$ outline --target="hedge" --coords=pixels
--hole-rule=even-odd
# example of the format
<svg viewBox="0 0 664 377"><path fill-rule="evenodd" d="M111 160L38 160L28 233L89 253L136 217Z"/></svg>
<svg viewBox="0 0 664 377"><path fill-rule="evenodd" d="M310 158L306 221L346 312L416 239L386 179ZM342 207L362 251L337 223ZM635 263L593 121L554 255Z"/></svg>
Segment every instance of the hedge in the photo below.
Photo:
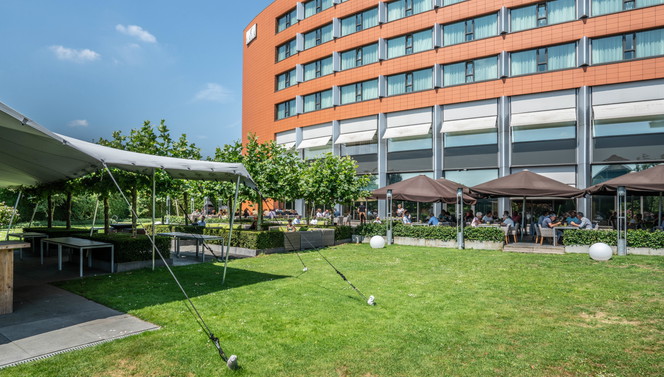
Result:
<svg viewBox="0 0 664 377"><path fill-rule="evenodd" d="M445 241L455 241L457 236L456 231L456 227L446 226L413 226L396 223L393 226L393 236L398 237L406 237L428 239L435 239ZM471 241L485 241L500 242L504 240L504 233L502 229L498 227L480 227L476 228L470 227L464 228L464 239ZM380 224L369 223L359 226L355 230L355 234L363 236L386 235L387 224Z"/></svg>
<svg viewBox="0 0 664 377"><path fill-rule="evenodd" d="M343 240L352 238L353 233L353 229L351 226L331 225L305 225L298 230L302 231L306 231L312 229L335 229L335 241Z"/></svg>
<svg viewBox="0 0 664 377"><path fill-rule="evenodd" d="M252 249L269 249L282 247L284 246L283 233L281 232L258 231L246 230L234 230L231 242L231 246ZM224 237L224 244L227 245L228 233L228 229L222 228L204 228L204 234ZM211 243L219 244L222 241L211 241Z"/></svg>
<svg viewBox="0 0 664 377"><path fill-rule="evenodd" d="M563 243L566 245L591 245L600 242L613 246L617 246L617 231L613 230L567 230L564 232ZM627 235L627 247L634 247L651 248L655 249L664 248L664 231L656 231L652 232L645 230L628 230Z"/></svg>
<svg viewBox="0 0 664 377"><path fill-rule="evenodd" d="M49 238L66 237L72 237L75 235L79 235L87 232L88 237L89 235L90 229L82 228L72 228L70 229L54 227L56 228L40 227L32 227L28 228L23 228L23 232L35 232L47 234Z"/></svg>
<svg viewBox="0 0 664 377"><path fill-rule="evenodd" d="M90 239L95 241L111 243L114 245L116 263L152 260L152 244L147 235L139 235L132 237L131 233L95 234L91 236L89 234L80 234L78 238L83 238ZM158 236L155 239L155 244L165 259L170 257L171 238ZM99 258L103 260L108 258Z"/></svg>

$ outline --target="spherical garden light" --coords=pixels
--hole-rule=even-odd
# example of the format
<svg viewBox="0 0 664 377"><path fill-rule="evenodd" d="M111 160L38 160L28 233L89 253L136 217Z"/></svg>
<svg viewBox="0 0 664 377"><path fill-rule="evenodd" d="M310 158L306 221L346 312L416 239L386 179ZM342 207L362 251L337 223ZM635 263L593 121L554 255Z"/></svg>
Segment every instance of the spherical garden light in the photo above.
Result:
<svg viewBox="0 0 664 377"><path fill-rule="evenodd" d="M377 236L373 236L370 240L370 243L371 247L375 249L380 248L384 248L385 246L385 241L383 237L381 236L375 235Z"/></svg>
<svg viewBox="0 0 664 377"><path fill-rule="evenodd" d="M606 261L612 258L613 252L610 246L604 243L596 243L591 245L589 249L589 254L592 259L598 261Z"/></svg>

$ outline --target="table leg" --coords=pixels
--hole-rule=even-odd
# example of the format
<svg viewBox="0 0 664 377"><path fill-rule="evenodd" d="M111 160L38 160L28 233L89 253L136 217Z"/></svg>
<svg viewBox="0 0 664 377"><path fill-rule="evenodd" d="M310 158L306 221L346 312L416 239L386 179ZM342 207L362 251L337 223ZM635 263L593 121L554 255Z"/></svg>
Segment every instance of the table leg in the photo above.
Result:
<svg viewBox="0 0 664 377"><path fill-rule="evenodd" d="M196 257L198 257L199 251L199 240L196 240Z"/></svg>
<svg viewBox="0 0 664 377"><path fill-rule="evenodd" d="M557 232L555 228L553 228L553 246L556 247L557 245Z"/></svg>
<svg viewBox="0 0 664 377"><path fill-rule="evenodd" d="M111 245L111 273L115 272L114 271L114 245Z"/></svg>
<svg viewBox="0 0 664 377"><path fill-rule="evenodd" d="M202 262L205 262L205 248L203 247L202 250ZM201 239L201 246L203 246L203 245L203 241Z"/></svg>
<svg viewBox="0 0 664 377"><path fill-rule="evenodd" d="M92 249L88 249L88 267L91 268L92 268Z"/></svg>
<svg viewBox="0 0 664 377"><path fill-rule="evenodd" d="M58 244L58 270L61 271L62 271L62 245Z"/></svg>

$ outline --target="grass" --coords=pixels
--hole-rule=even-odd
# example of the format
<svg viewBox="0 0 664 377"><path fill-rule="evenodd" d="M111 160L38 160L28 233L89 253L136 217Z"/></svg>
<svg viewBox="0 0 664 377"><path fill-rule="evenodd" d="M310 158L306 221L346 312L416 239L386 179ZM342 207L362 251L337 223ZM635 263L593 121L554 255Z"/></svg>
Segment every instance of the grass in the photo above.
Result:
<svg viewBox="0 0 664 377"><path fill-rule="evenodd" d="M70 281L63 286L93 300L160 325L162 329L0 371L3 376L339 376L658 376L664 373L664 257L619 256L608 262L594 262L585 255L544 255L394 246L374 251L367 245L344 245L322 251L365 295L375 295L378 306L370 307L314 251L301 255L310 270L303 274L296 254L273 255L230 262L227 287L220 288L222 265L209 264L180 267L175 270L195 304L228 353L238 353L241 371L228 371L184 305L180 291L164 270L135 272Z"/></svg>

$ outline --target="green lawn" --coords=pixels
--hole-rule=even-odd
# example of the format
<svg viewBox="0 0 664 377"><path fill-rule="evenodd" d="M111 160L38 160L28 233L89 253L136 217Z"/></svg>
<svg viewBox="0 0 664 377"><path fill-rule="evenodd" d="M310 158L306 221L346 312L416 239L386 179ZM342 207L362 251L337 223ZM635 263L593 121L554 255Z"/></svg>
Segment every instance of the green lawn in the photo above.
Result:
<svg viewBox="0 0 664 377"><path fill-rule="evenodd" d="M222 264L193 265L174 269L208 324L219 337L228 354L238 354L241 371L229 372L182 302L182 296L166 271L142 271L68 282L64 287L104 304L158 324L162 329L1 371L0 375L31 376L502 376L660 376L664 374L664 257L616 257L610 262L594 262L585 255L544 255L392 246L387 249L373 250L367 245L346 245L322 251L365 295L375 295L378 306L370 307L314 251L301 255L310 270L306 274L294 253L231 261L227 288L220 288Z"/></svg>

